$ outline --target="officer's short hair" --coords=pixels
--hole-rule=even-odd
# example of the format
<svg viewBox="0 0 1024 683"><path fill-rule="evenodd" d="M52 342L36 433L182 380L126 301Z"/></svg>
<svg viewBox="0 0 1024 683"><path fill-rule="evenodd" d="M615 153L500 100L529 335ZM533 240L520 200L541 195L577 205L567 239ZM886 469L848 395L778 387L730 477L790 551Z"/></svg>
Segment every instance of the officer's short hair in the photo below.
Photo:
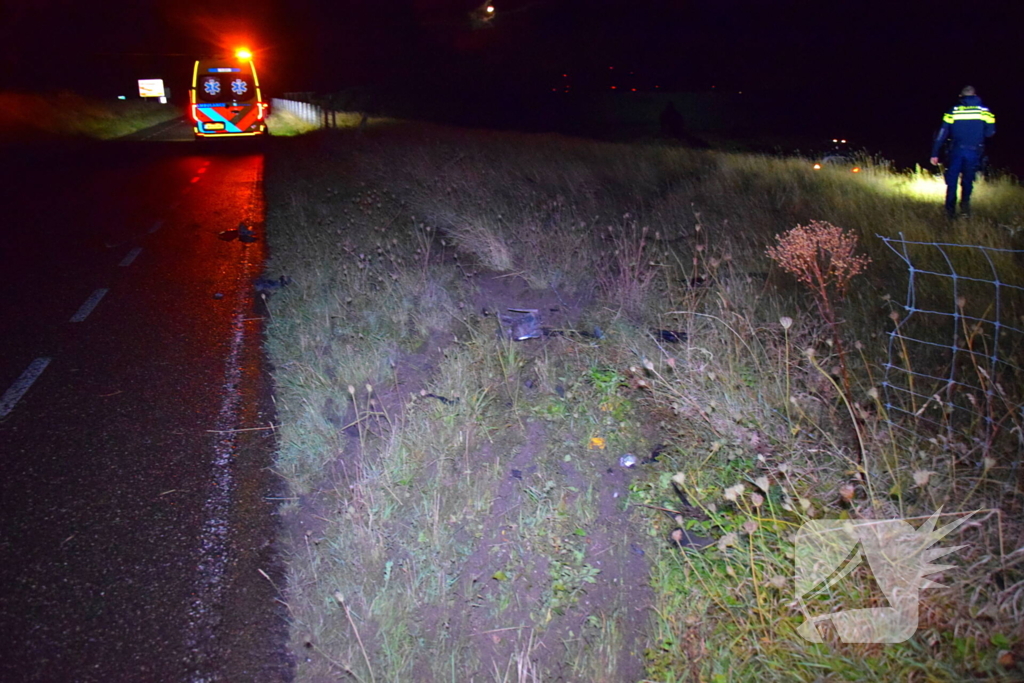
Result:
<svg viewBox="0 0 1024 683"><path fill-rule="evenodd" d="M960 93L960 97L976 96L976 90L972 85L967 85L962 89Z"/></svg>

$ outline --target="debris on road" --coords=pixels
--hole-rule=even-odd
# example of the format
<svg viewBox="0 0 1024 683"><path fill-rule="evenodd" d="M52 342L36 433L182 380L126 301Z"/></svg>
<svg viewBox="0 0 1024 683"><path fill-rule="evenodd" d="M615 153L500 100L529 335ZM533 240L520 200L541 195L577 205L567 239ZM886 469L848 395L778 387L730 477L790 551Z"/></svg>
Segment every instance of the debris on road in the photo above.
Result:
<svg viewBox="0 0 1024 683"><path fill-rule="evenodd" d="M255 232L249 229L244 223L240 223L238 227L239 241L247 243L252 243L258 240L257 239Z"/></svg>
<svg viewBox="0 0 1024 683"><path fill-rule="evenodd" d="M236 239L245 243L252 243L257 241L256 233L241 221L237 229L227 230L218 233L218 238L224 241L232 241Z"/></svg>

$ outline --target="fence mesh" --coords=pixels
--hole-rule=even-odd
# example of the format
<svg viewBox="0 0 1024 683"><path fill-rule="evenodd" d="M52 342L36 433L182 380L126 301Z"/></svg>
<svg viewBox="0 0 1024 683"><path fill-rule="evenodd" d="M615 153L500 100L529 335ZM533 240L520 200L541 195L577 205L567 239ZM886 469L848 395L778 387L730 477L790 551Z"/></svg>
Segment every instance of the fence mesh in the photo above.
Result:
<svg viewBox="0 0 1024 683"><path fill-rule="evenodd" d="M272 110L281 110L289 112L306 122L323 128L327 119L325 115L325 110L320 106L306 101L291 99L273 98L271 102Z"/></svg>
<svg viewBox="0 0 1024 683"><path fill-rule="evenodd" d="M978 456L1003 456L1015 468L1024 449L1024 350L1024 251L951 243L910 241L900 237L877 236L904 262L908 272L908 285L902 313L894 313L895 327L889 334L883 386L889 423L895 429L960 441Z"/></svg>

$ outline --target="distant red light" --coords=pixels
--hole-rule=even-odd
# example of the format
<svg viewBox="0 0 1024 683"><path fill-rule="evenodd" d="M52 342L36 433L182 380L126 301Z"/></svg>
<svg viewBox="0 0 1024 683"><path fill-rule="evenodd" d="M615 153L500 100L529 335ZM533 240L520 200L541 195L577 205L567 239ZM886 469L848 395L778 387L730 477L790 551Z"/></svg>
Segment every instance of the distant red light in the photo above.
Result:
<svg viewBox="0 0 1024 683"><path fill-rule="evenodd" d="M632 88L631 90L632 92L636 92L637 90L636 88Z"/></svg>
<svg viewBox="0 0 1024 683"><path fill-rule="evenodd" d="M617 86L610 86L610 89L614 89L613 90L617 89Z"/></svg>
<svg viewBox="0 0 1024 683"><path fill-rule="evenodd" d="M861 171L860 167L855 167L851 169L852 174L853 173L857 173L861 172Z"/></svg>

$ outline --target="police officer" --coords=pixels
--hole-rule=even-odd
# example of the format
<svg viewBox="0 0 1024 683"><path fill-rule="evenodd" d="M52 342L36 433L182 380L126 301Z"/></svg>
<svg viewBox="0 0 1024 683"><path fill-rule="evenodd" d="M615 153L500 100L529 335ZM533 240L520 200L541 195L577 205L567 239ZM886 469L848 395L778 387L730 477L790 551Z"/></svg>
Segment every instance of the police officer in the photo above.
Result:
<svg viewBox="0 0 1024 683"><path fill-rule="evenodd" d="M933 143L930 161L932 165L937 165L939 150L948 137L951 141L945 174L947 189L945 207L947 215L951 218L955 217L958 181L962 175L962 190L959 207L964 215L970 216L970 201L975 175L982 157L985 138L991 137L995 132L995 116L988 108L984 107L973 86L965 86L960 94L960 104L949 110L943 117L943 123Z"/></svg>

